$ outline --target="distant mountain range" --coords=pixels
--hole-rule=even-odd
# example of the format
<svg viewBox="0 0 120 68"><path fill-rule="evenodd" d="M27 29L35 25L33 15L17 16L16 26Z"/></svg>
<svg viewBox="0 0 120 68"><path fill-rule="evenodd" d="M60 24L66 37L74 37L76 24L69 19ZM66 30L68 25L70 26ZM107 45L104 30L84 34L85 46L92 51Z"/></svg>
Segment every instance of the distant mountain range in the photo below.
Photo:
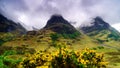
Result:
<svg viewBox="0 0 120 68"><path fill-rule="evenodd" d="M44 35L45 31L47 33L49 33L48 30L52 31L59 34L66 35L67 37L67 35L71 36L75 35L75 36L79 34L80 35L84 37L83 34L90 38L99 42L99 43L111 45L111 43L115 42L115 45L120 45L116 43L119 43L120 39L120 34L117 30L112 27L100 17L97 17L93 19L95 21L91 23L93 25L89 26L84 26L79 28L81 29L78 30L73 26L66 20L60 15L53 15L47 22L46 26L43 29L39 30L35 28L34 28L35 30L33 31L28 31L27 34L35 35L39 35L43 33ZM26 33L26 29L19 23L16 23L8 19L2 15L0 13L0 32L15 32L23 34ZM38 31L35 31L36 29ZM77 32L78 34L75 33ZM77 38L79 38L78 36ZM83 40L82 38L81 40Z"/></svg>
<svg viewBox="0 0 120 68"><path fill-rule="evenodd" d="M62 51L60 50L64 50L63 51L67 49L68 51L64 51L67 53L70 51L72 54L74 50L80 51L85 48L87 48L81 52L85 51L83 54L87 55L87 53L90 52L88 48L92 49L91 50L91 53L94 53L93 50L100 53L101 51L102 53L100 56L103 56L103 53L105 54L105 58L104 58L108 64L108 68L117 68L120 61L120 34L117 30L112 27L100 17L97 17L92 20L94 20L91 24L93 25L89 26L85 26L81 27L78 29L71 25L69 21L65 20L61 15L53 15L47 22L47 23L44 28L40 29L35 29L37 28L33 27L34 30L32 31L28 31L19 23L14 22L8 19L4 16L1 13L0 16L0 54L2 59L0 59L2 65L10 66L13 65L12 68L23 58L31 57L32 55L36 57L36 56L38 53L39 52L44 56L42 53L46 53L45 56L46 57L47 57L46 55L48 55L54 52L58 52L58 50L59 48L61 53ZM34 63L33 66L29 66L32 67L34 67ZM14 66L13 62L15 62ZM17 64L20 65L21 68L21 64ZM93 64L92 66L89 67L93 67ZM92 56L90 55L89 55L90 57ZM17 60L16 62L14 60ZM27 62L25 61L24 61L25 63ZM86 52L87 50L88 52ZM11 59L15 59L13 60ZM18 61L17 59L19 59ZM10 59L10 63L9 61ZM5 60L5 64L4 62ZM108 62L109 60L109 64ZM66 49L63 49L64 48ZM74 58L74 55L73 56ZM89 60L89 57L88 58ZM20 66L17 66L18 67Z"/></svg>

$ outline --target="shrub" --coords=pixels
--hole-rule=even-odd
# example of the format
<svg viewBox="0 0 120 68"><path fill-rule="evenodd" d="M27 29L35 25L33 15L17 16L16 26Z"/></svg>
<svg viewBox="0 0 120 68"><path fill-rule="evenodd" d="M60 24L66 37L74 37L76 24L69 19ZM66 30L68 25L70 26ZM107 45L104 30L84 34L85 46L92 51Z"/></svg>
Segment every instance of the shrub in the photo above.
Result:
<svg viewBox="0 0 120 68"><path fill-rule="evenodd" d="M51 34L50 36L52 41L51 45L55 47L56 47L57 42L59 38L61 35L56 33L55 34Z"/></svg>
<svg viewBox="0 0 120 68"><path fill-rule="evenodd" d="M4 42L5 44L5 41L1 39L0 40L0 47Z"/></svg>
<svg viewBox="0 0 120 68"><path fill-rule="evenodd" d="M100 49L104 49L104 47L103 46L99 46L96 48Z"/></svg>
<svg viewBox="0 0 120 68"><path fill-rule="evenodd" d="M40 67L46 68L44 67L51 68L95 68L106 67L107 62L105 62L103 57L105 56L102 54L97 53L93 50L91 50L87 48L83 50L80 51L80 50L75 51L70 49L67 47L66 46L62 47L60 46L58 50L57 48L57 50L53 52L49 52L41 51L33 55L30 55L25 58L22 63L22 66L25 68L38 68L36 67L42 68Z"/></svg>
<svg viewBox="0 0 120 68"><path fill-rule="evenodd" d="M15 51L11 50L7 51L4 51L6 52L2 55L0 55L0 68L16 68L16 65L20 63L21 61L21 59L15 60L11 58L8 58L7 56L16 54Z"/></svg>
<svg viewBox="0 0 120 68"><path fill-rule="evenodd" d="M14 35L10 33L7 33L3 35L3 40L7 42L8 41L10 41L14 39L16 37Z"/></svg>
<svg viewBox="0 0 120 68"><path fill-rule="evenodd" d="M9 51L5 51L3 55L4 56L12 55L16 54L16 51L12 50L7 50Z"/></svg>
<svg viewBox="0 0 120 68"><path fill-rule="evenodd" d="M52 40L53 41L57 41L60 36L59 34L55 33L56 34L51 34L50 36Z"/></svg>
<svg viewBox="0 0 120 68"><path fill-rule="evenodd" d="M100 39L95 39L100 43L103 43L105 41Z"/></svg>
<svg viewBox="0 0 120 68"><path fill-rule="evenodd" d="M79 32L75 32L71 34L67 34L65 33L61 34L64 38L68 38L73 39L77 38L80 34Z"/></svg>
<svg viewBox="0 0 120 68"><path fill-rule="evenodd" d="M13 34L9 33L4 33L6 34L1 34L0 39L0 46L6 42L9 41L13 40L15 37Z"/></svg>

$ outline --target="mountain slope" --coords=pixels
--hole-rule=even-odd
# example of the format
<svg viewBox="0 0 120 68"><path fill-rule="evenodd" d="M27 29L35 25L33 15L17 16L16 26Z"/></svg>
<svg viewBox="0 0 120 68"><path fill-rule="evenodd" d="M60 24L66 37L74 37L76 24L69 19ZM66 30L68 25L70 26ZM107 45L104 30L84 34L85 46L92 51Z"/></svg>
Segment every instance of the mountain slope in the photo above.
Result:
<svg viewBox="0 0 120 68"><path fill-rule="evenodd" d="M77 32L78 32L71 24L60 15L53 15L48 21L45 27L44 28L44 29L48 29L61 34L66 33L67 34L71 34Z"/></svg>
<svg viewBox="0 0 120 68"><path fill-rule="evenodd" d="M51 36L53 34L58 34L57 37L59 34L59 39L57 41L61 43L65 43L72 46L72 47L76 49L81 48L88 47L92 48L90 47L96 47L98 44L89 37L86 35L80 32L75 28L66 20L60 15L53 15L48 21L45 27L44 28L37 31L28 31L26 35L22 37L20 37L17 39L13 41L8 42L3 45L8 46L8 44L11 44L13 46L19 45L23 45L24 44L29 46L27 47L31 47L36 49L37 50L41 49L40 50L43 48L40 48L43 46L44 48L43 49L46 49L46 47L50 46L51 44L52 39ZM22 40L19 40L20 39Z"/></svg>
<svg viewBox="0 0 120 68"><path fill-rule="evenodd" d="M0 47L1 48L0 51L3 52L6 50L14 50L19 54L14 55L10 55L10 56L10 58L14 58L15 60L19 58L25 58L32 55L35 51L39 52L43 52L43 51L48 52L52 52L58 50L58 47L56 47L52 45L53 43L51 37L50 38L51 33L63 34L65 33L67 35L74 34L74 32L78 32L73 26L69 24L69 22L64 19L63 18L63 17L56 15L58 16L54 15L56 16L52 16L49 21L48 21L46 26L42 29L37 31L28 31L26 35L20 36L18 36L14 39L6 42L2 45ZM111 27L110 29L110 25L106 23L105 22L101 24L103 21L97 20L93 23L96 24L90 27L84 27L84 33L86 34L81 33L79 34L81 35L74 39L68 39L70 38L64 39L66 38L60 37L57 41L56 46L63 45L68 45L71 50L80 50L87 47L93 49L97 50L99 52L104 52L105 54L113 54L109 56L109 55L106 56L106 59L110 61L110 64L108 65L117 66L117 63L119 63L120 57L119 59L120 53L119 55L120 51L117 52L115 48L101 47L99 43L97 42L99 41L100 43L101 41L107 44L108 43L104 40L109 41L109 44L114 43L114 45L116 41L117 45L119 42L117 38L117 41L113 40L115 39L108 36L109 34L113 35L113 37L118 37L119 33L114 29ZM115 67L107 67L110 68L117 68ZM119 62L114 62L117 60ZM8 56L4 58L7 59L5 58L9 57L9 56ZM92 37L93 39L90 38ZM30 53L31 55L28 54ZM7 32L9 32L8 30ZM95 40L99 40L97 41ZM41 51L39 50L43 50ZM112 61L112 65L111 63ZM100 26L99 24L100 23ZM105 25L106 24L108 25ZM87 36L88 35L90 36ZM8 37L7 38L8 40ZM106 40L107 39L109 40Z"/></svg>
<svg viewBox="0 0 120 68"><path fill-rule="evenodd" d="M88 27L85 26L81 28L84 33L88 33L94 31L99 31L107 29L108 29L108 31L111 26L109 24L102 20L102 18L98 17L97 16L94 20L94 22L90 24L94 24L92 26L88 26Z"/></svg>
<svg viewBox="0 0 120 68"><path fill-rule="evenodd" d="M26 30L20 23L16 23L8 19L1 14L0 15L0 32L10 32L21 33L22 34L26 32Z"/></svg>
<svg viewBox="0 0 120 68"><path fill-rule="evenodd" d="M112 27L101 18L100 17L96 17L94 20L93 24L92 22L93 25L91 26L87 26L81 27L81 30L86 34L94 39L95 39L101 43L107 44L110 45L119 45L120 43L119 44L120 38L120 34L117 30Z"/></svg>

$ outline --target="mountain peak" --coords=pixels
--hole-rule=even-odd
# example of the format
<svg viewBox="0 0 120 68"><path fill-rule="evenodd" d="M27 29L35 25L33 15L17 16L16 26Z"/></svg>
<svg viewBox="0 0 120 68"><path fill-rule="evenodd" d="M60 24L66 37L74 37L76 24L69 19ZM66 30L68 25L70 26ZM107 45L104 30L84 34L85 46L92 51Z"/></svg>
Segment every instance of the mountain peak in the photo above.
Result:
<svg viewBox="0 0 120 68"><path fill-rule="evenodd" d="M55 14L51 16L51 20L53 18L59 19L63 19L62 15L56 14Z"/></svg>
<svg viewBox="0 0 120 68"><path fill-rule="evenodd" d="M105 28L109 28L109 24L104 21L101 17L97 16L98 17L94 18L94 22L93 22L95 26L97 26Z"/></svg>
<svg viewBox="0 0 120 68"><path fill-rule="evenodd" d="M85 26L81 28L83 32L88 33L92 31L96 31L97 30L98 31L106 29L109 29L110 27L111 26L100 17L98 15L95 19L94 17L94 22L91 23L94 25L90 26Z"/></svg>
<svg viewBox="0 0 120 68"><path fill-rule="evenodd" d="M49 29L55 32L60 33L65 33L69 34L73 33L77 31L71 24L60 15L52 15L50 19L48 21L45 27L43 28L45 29Z"/></svg>
<svg viewBox="0 0 120 68"><path fill-rule="evenodd" d="M97 20L102 21L104 20L100 17L98 16L94 18L95 21L99 21Z"/></svg>
<svg viewBox="0 0 120 68"><path fill-rule="evenodd" d="M48 21L46 26L44 27L48 27L53 25L56 24L61 23L68 24L70 23L61 16L62 15L54 14L56 15L52 15L51 17Z"/></svg>
<svg viewBox="0 0 120 68"><path fill-rule="evenodd" d="M65 19L60 15L52 15L49 21L47 22L58 23L65 23Z"/></svg>

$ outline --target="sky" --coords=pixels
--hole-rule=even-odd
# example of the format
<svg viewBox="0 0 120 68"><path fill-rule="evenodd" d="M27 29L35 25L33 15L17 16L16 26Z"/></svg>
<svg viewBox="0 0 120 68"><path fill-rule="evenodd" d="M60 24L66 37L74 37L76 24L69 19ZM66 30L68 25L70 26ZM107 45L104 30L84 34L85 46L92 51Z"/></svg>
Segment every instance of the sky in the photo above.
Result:
<svg viewBox="0 0 120 68"><path fill-rule="evenodd" d="M12 21L18 22L25 26L28 30L31 30L33 26L34 27L39 29L44 27L46 24L48 20L51 16L51 15L56 14L60 14L67 20L71 22L77 22L71 25L75 25L73 26L78 27L82 24L86 24L88 25L92 20L94 18L97 16L99 16L108 23L119 31L120 31L120 6L120 0L0 0L0 13L7 17L9 19L14 20Z"/></svg>

